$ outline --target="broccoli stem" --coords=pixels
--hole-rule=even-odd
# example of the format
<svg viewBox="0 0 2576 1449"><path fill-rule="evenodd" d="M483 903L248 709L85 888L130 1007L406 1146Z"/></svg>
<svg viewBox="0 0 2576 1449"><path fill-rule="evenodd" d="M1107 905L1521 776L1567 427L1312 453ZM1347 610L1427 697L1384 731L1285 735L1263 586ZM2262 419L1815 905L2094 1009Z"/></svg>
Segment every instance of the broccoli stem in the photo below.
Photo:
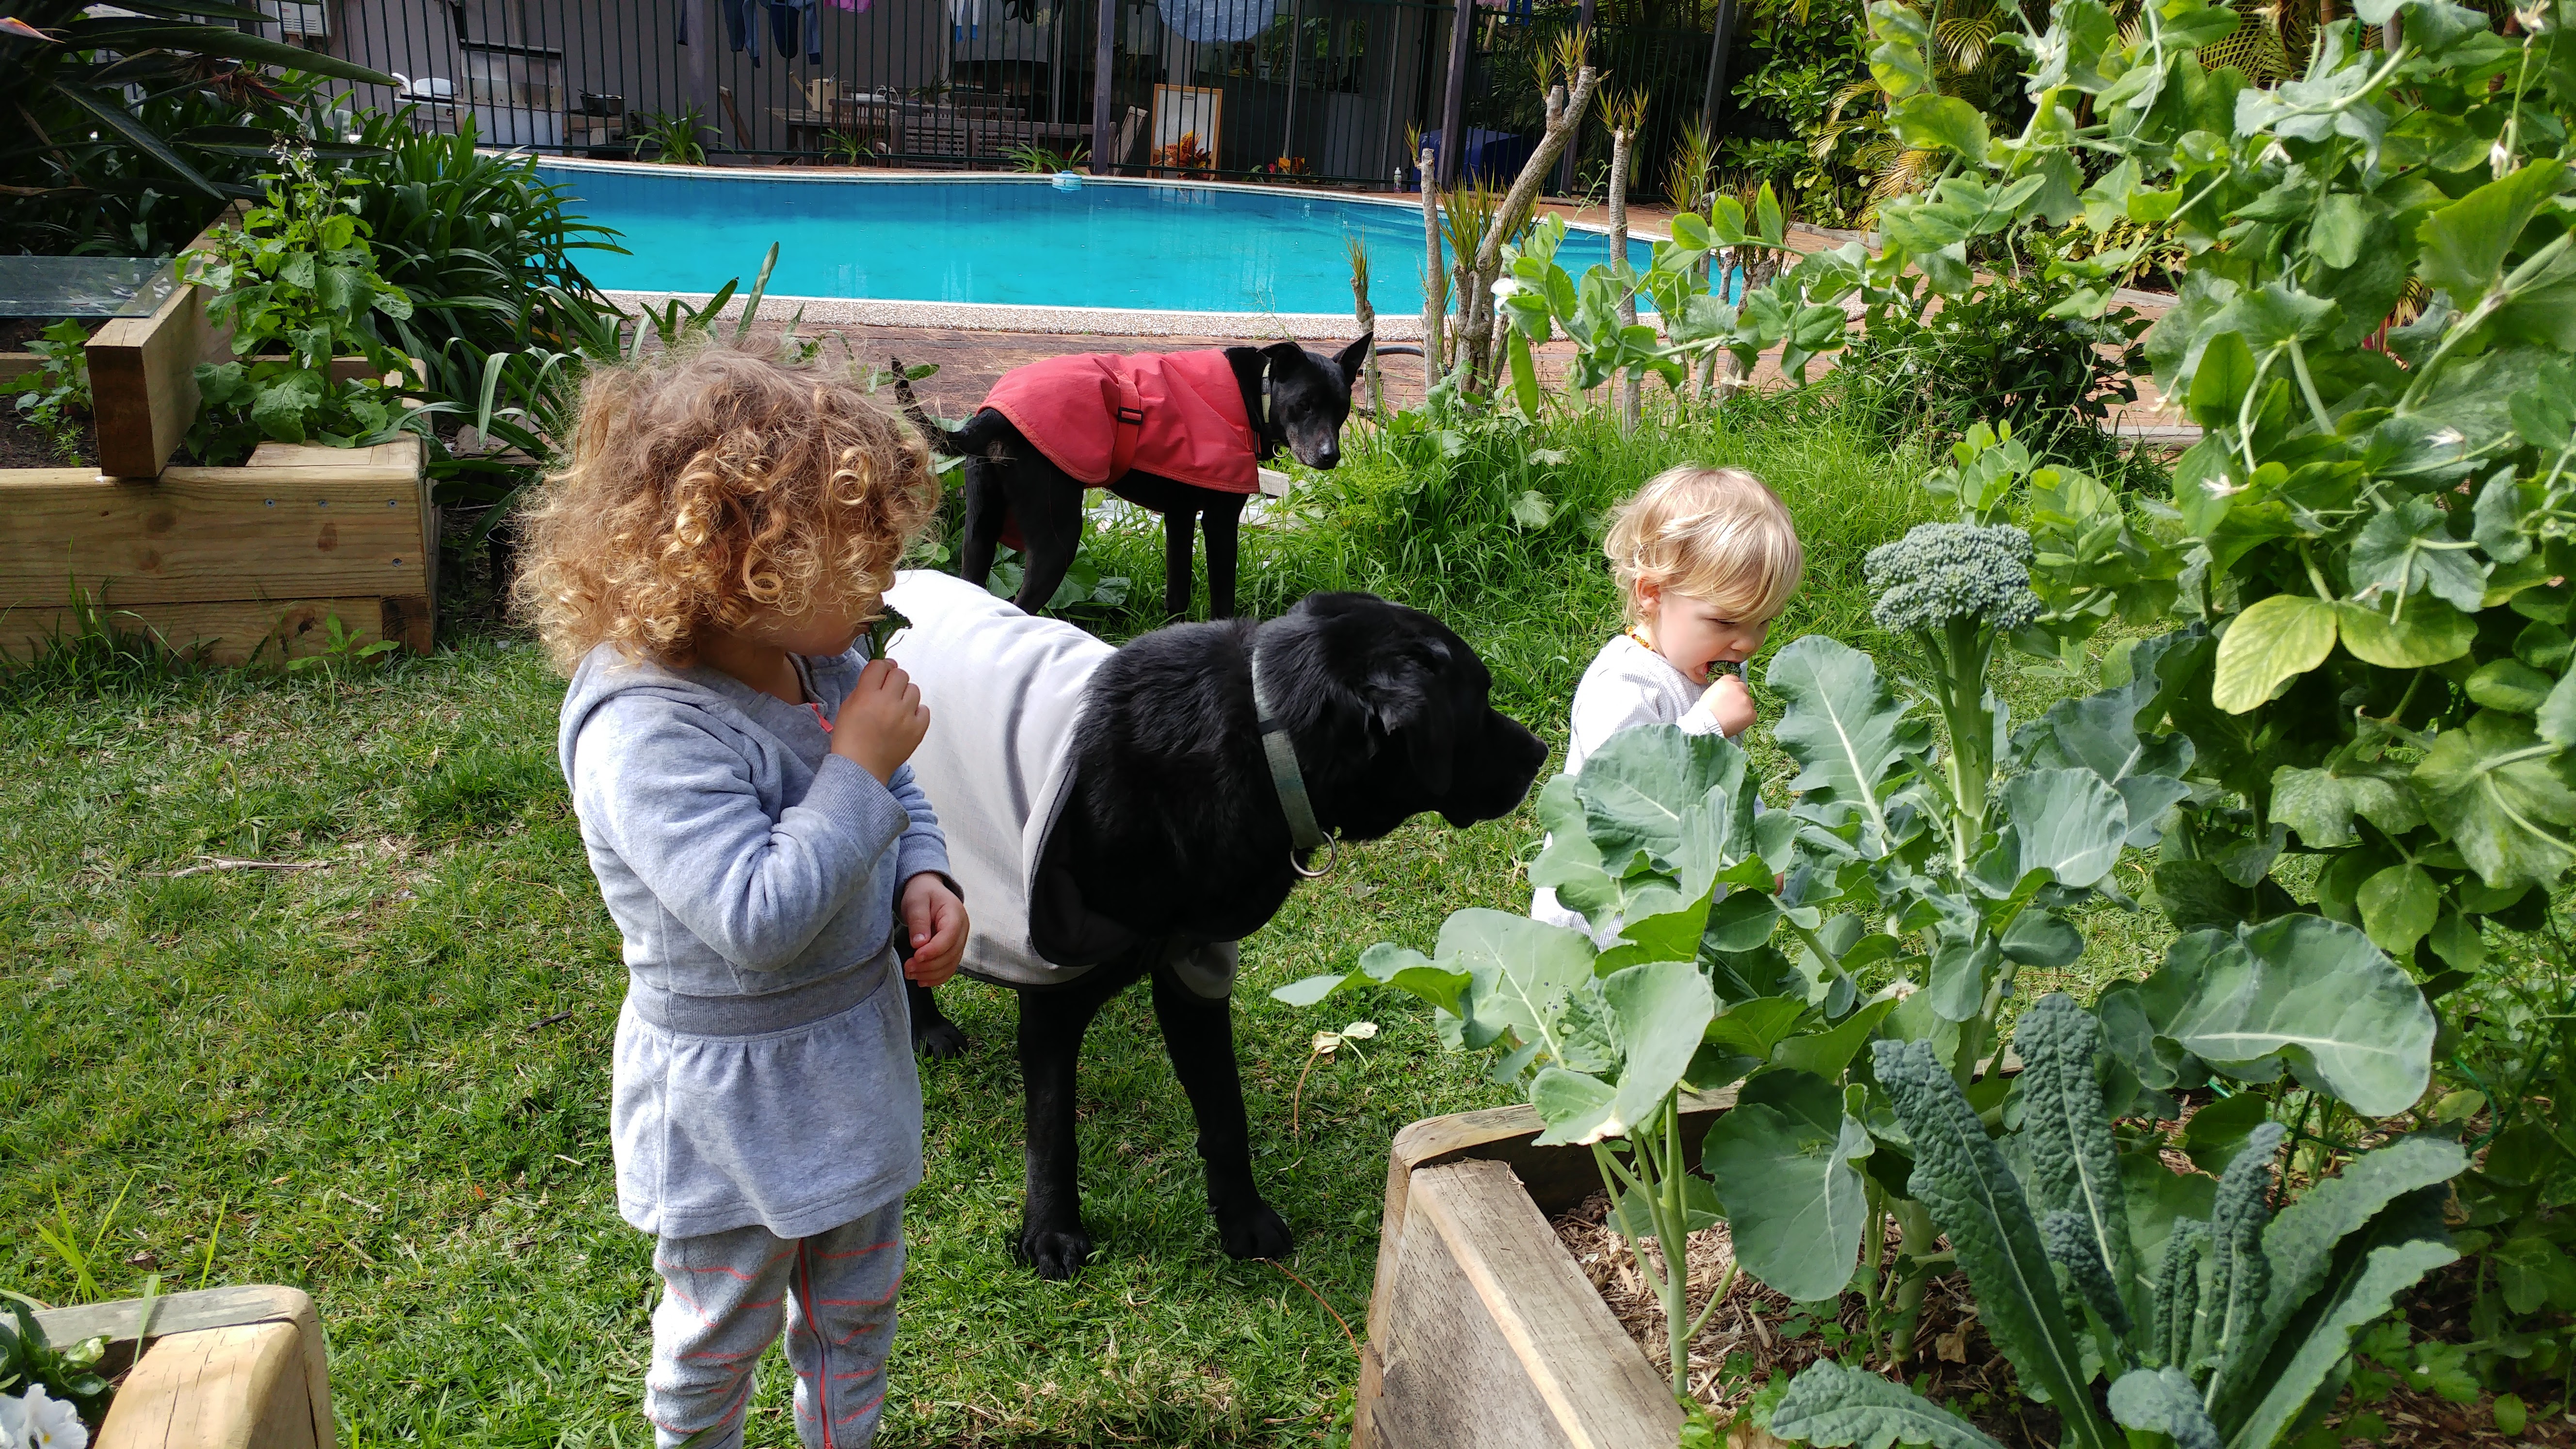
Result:
<svg viewBox="0 0 2576 1449"><path fill-rule="evenodd" d="M1985 832L1988 790L1993 770L1993 717L1986 705L1986 677L1995 635L1975 618L1953 617L1944 622L1940 634L1917 631L1938 664L1937 703L1950 739L1943 763L1952 809L1949 833L1954 871L1966 875L1970 853Z"/></svg>

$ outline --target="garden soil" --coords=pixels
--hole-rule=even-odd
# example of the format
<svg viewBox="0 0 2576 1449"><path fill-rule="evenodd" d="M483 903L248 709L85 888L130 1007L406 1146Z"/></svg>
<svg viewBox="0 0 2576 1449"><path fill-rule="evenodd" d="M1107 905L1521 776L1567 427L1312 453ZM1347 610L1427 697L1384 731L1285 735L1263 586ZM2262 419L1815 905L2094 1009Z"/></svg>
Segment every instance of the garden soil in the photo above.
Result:
<svg viewBox="0 0 2576 1449"><path fill-rule="evenodd" d="M0 469L35 469L93 465L96 457L95 435L85 423L78 456L68 459L57 453L45 437L16 414L5 397L0 397Z"/></svg>

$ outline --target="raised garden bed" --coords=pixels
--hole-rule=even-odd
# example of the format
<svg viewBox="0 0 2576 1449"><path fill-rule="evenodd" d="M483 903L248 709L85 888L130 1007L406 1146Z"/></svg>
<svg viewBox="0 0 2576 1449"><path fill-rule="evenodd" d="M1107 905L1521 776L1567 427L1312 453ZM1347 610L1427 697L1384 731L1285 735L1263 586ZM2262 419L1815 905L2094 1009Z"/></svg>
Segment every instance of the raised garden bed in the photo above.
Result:
<svg viewBox="0 0 2576 1449"><path fill-rule="evenodd" d="M103 318L85 345L93 400L92 453L82 466L0 467L0 655L25 659L100 622L115 634L147 634L170 648L220 663L292 659L334 647L355 648L391 639L425 654L433 642L437 530L417 437L353 450L262 443L240 467L169 467L199 408L196 366L229 355L226 339L207 319L203 287L179 284L138 315ZM0 383L37 365L33 354L0 352ZM10 420L11 461L42 441ZM334 362L334 375L362 376L369 364L354 357Z"/></svg>
<svg viewBox="0 0 2576 1449"><path fill-rule="evenodd" d="M390 638L425 654L433 639L436 526L417 437L366 448L342 449L263 444L241 468L170 468L148 481L115 479L81 468L0 470L0 653L25 658L82 631L76 593L118 633L148 632L176 650L200 649L214 663L309 655L329 647L331 618L360 645Z"/></svg>
<svg viewBox="0 0 2576 1449"><path fill-rule="evenodd" d="M101 1336L110 1342L99 1370L117 1383L116 1394L93 1442L95 1449L333 1449L337 1445L323 1333L311 1298L295 1288L255 1286L206 1290L52 1310L37 1315L48 1340L62 1345Z"/></svg>
<svg viewBox="0 0 2576 1449"><path fill-rule="evenodd" d="M1534 1108L1515 1106L1417 1121L1397 1133L1391 1152L1380 1250L1355 1405L1353 1449L1578 1449L1671 1449L1683 1420L1663 1375L1640 1351L1561 1241L1550 1219L1579 1207L1601 1184L1590 1148L1535 1146L1542 1125ZM1686 1152L1693 1157L1710 1124L1736 1101L1733 1089L1685 1099L1682 1122Z"/></svg>

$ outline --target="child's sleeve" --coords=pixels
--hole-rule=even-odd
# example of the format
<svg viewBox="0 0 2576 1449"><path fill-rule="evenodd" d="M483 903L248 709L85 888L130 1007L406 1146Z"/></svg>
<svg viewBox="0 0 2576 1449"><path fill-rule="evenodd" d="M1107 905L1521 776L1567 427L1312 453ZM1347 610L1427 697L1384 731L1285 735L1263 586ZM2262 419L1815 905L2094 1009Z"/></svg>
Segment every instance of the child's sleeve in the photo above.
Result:
<svg viewBox="0 0 2576 1449"><path fill-rule="evenodd" d="M905 811L909 824L897 841L897 890L914 876L926 872L938 874L953 892L962 899L964 893L950 868L943 832L928 797L919 786L907 764L897 769L888 790Z"/></svg>
<svg viewBox="0 0 2576 1449"><path fill-rule="evenodd" d="M754 789L749 761L695 710L650 700L616 700L595 711L578 733L574 790L578 811L680 925L726 959L747 970L774 971L790 965L853 899L891 848L931 819L916 787L909 805L858 765L837 755L825 758L804 798L772 819ZM944 869L944 844L934 846Z"/></svg>

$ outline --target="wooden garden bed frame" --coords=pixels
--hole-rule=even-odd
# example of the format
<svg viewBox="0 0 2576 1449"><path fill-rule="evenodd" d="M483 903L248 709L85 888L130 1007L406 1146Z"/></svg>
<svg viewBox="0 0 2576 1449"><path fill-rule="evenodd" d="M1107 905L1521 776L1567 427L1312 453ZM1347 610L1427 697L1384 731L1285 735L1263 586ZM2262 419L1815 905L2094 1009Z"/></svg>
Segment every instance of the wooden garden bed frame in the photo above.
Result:
<svg viewBox="0 0 2576 1449"><path fill-rule="evenodd" d="M81 632L83 613L95 613L114 633L146 633L176 651L199 650L214 663L308 656L328 646L331 619L360 646L389 639L426 654L434 638L437 526L416 436L357 450L263 443L239 469L168 466L201 404L194 368L230 356L228 337L208 320L202 286L179 285L147 316L107 319L87 341L99 467L0 470L0 655L24 658ZM34 355L0 352L0 381L36 368ZM366 360L343 357L332 364L337 380L367 375Z"/></svg>
<svg viewBox="0 0 2576 1449"><path fill-rule="evenodd" d="M1543 1124L1526 1105L1420 1120L1399 1131L1392 1145L1378 1261L1355 1404L1352 1449L1671 1449L1683 1418L1663 1375L1636 1346L1560 1241L1549 1221L1601 1189L1590 1148L1535 1146ZM1686 1156L1694 1162L1709 1125L1737 1099L1732 1089L1685 1098L1682 1124Z"/></svg>
<svg viewBox="0 0 2576 1449"><path fill-rule="evenodd" d="M123 1376L93 1444L94 1449L337 1449L325 1340L313 1302L305 1292L289 1287L253 1286L214 1289L44 1311L37 1316L48 1340L61 1346L100 1336L110 1341L101 1372Z"/></svg>

